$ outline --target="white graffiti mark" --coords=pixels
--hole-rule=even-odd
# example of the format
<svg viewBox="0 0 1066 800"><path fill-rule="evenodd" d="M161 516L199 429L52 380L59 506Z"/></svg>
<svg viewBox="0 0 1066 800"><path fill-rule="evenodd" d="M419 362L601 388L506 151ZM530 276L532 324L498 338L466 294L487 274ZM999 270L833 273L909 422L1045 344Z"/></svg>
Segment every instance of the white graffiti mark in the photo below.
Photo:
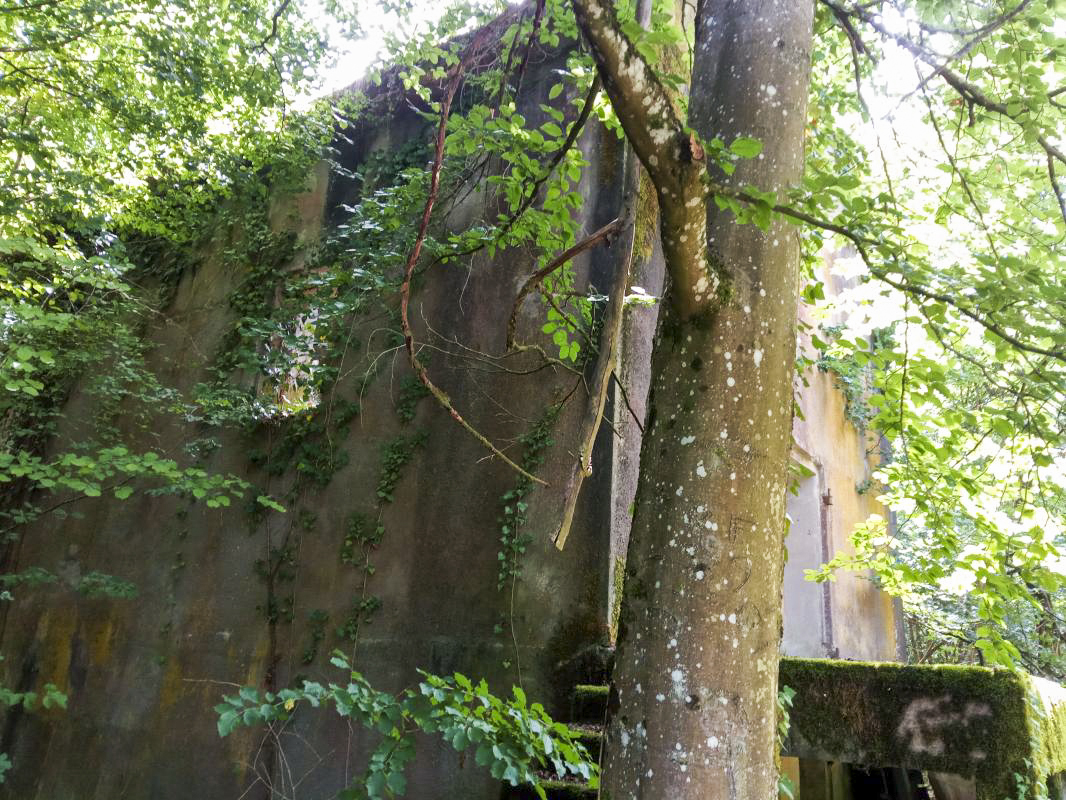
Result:
<svg viewBox="0 0 1066 800"><path fill-rule="evenodd" d="M938 698L923 698L912 701L907 708L897 729L897 736L908 741L908 749L917 754L943 755L945 750L945 736L950 737L951 733L950 729L958 726L967 727L993 715L989 705L971 702L960 710L956 710L949 695Z"/></svg>

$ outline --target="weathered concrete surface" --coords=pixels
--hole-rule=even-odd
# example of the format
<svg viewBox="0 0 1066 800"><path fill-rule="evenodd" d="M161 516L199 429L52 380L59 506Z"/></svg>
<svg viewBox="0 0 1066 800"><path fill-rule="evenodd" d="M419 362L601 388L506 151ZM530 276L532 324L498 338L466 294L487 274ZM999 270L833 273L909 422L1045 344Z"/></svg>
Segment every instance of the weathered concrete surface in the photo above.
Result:
<svg viewBox="0 0 1066 800"><path fill-rule="evenodd" d="M798 765L795 771L799 778L795 781L796 791L795 800L853 800L850 782L850 771L846 765L840 763L806 759L790 759L786 760Z"/></svg>
<svg viewBox="0 0 1066 800"><path fill-rule="evenodd" d="M978 800L1039 797L1034 787L1045 784L1051 776L1063 771L1063 733L1066 727L1066 689L1020 673L976 667L946 666L919 666L784 658L780 667L780 681L797 689L791 713L791 727L783 751L792 757L884 767L890 766L952 774L975 783Z"/></svg>
<svg viewBox="0 0 1066 800"><path fill-rule="evenodd" d="M212 706L236 684L283 686L301 678L336 679L327 654L336 645L351 650L335 633L361 595L362 573L338 558L351 513L374 515L382 445L397 435L426 430L427 443L399 480L394 502L382 508L385 538L374 554L369 592L381 598L382 607L363 628L353 662L379 689L398 690L417 680L416 668L486 677L500 691L521 679L529 696L558 709L588 664L571 656L606 640L611 468L609 451L599 454L566 550L560 555L547 539L554 525L583 399L580 390L559 420L541 475L553 485L532 495L527 531L533 538L514 592L497 590L500 499L516 479L430 401L421 401L415 419L406 426L393 410L400 381L408 372L401 354L387 355L379 378L360 396L359 383L376 351L373 338L388 321L356 321L335 399L361 403L360 415L318 442L327 457L349 458L324 489L303 491L289 511L252 524L243 508L209 510L175 498L137 495L124 503L103 499L78 505L83 518L41 522L26 530L13 569L37 565L67 573L97 569L136 583L141 593L136 601L88 599L63 591L20 591L3 630L3 684L28 690L52 681L70 694L70 712L7 716L2 747L16 763L2 794L9 797L71 800L268 797L267 785L255 782L256 767L278 786L300 780L298 796L326 797L359 772L372 737L324 713L299 714L278 740L248 730L219 741ZM510 252L428 272L411 305L423 341L432 340L422 320L468 347L499 355L512 299L532 265L528 254ZM166 383L186 391L202 379L233 317L227 298L243 276L209 257L182 276L173 302L147 334L154 347L149 362ZM429 368L433 376L481 431L517 456L516 437L576 383L566 370L545 369L533 377L470 370L468 362L436 353ZM500 786L472 762L428 740L410 774L410 798L493 798ZM592 126L580 143L592 164L583 183L582 224L592 230L617 215L621 172L619 143ZM286 431L281 423L265 425L250 436L231 430L216 434L223 445L205 467L245 476L269 493L284 496L294 476L271 476L249 461L250 451L269 449ZM356 131L355 143L341 150L345 167L355 170L373 149L428 135L424 124L399 97L376 124ZM292 597L293 620L266 621L267 587L254 566L285 539L294 545L293 575L274 594ZM322 173L314 190L295 201L300 227L310 239L351 195L343 183L325 184ZM537 120L563 57L538 52L524 81L520 111ZM133 447L156 447L179 458L184 444L205 431L162 421L156 429L125 431ZM580 274L610 274L615 254L601 248L576 264ZM328 612L325 636L310 664L303 661L311 639L309 613ZM476 192L454 216L457 225L490 209ZM535 336L541 311L533 302L523 311L521 336ZM516 636L495 627L513 616ZM284 203L274 214L279 225L289 218ZM300 525L301 512L314 513L312 525Z"/></svg>
<svg viewBox="0 0 1066 800"><path fill-rule="evenodd" d="M609 605L614 626L621 601L621 589L637 490L637 483L643 427L648 415L648 400L651 383L651 356L660 308L656 305L632 305L626 309L615 371L616 381L610 394L612 426L620 438L613 450L611 544L612 558L609 585ZM665 280L665 263L658 234L658 209L650 184L646 181L641 187L642 194L636 229L635 257L630 286L639 287L652 297L662 297Z"/></svg>

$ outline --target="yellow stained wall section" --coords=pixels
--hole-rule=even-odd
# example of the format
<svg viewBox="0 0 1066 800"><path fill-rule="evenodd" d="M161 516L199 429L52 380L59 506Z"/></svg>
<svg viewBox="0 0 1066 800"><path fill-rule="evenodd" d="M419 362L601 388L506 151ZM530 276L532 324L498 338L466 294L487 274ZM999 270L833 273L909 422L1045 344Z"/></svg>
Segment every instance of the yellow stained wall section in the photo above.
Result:
<svg viewBox="0 0 1066 800"><path fill-rule="evenodd" d="M858 429L847 417L844 394L835 386L833 375L811 367L806 374L808 385L800 388L797 398L804 418L797 418L794 425L794 439L802 460L811 460L820 473L820 489L830 558L838 552L853 552L849 538L853 528L875 514L887 518L887 511L877 500L877 488L861 493L858 489L870 476L880 456L877 439ZM829 588L834 652L823 655L866 660L897 660L896 608L893 599L878 589L864 573L839 572ZM813 359L818 358L807 335L802 335L798 347ZM830 261L825 267L824 282L829 292L833 284ZM799 318L816 329L817 323L802 306ZM786 593L785 612L788 616L788 597Z"/></svg>

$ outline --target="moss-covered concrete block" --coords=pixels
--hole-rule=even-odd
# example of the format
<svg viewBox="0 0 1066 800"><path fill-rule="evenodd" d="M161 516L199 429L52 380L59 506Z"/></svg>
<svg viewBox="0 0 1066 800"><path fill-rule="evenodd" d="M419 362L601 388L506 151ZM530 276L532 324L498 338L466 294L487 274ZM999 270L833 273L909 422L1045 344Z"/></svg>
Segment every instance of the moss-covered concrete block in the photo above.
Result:
<svg viewBox="0 0 1066 800"><path fill-rule="evenodd" d="M571 737L585 747L593 757L597 757L600 752L604 736L604 732L602 723L590 723L586 724L571 724L567 726Z"/></svg>
<svg viewBox="0 0 1066 800"><path fill-rule="evenodd" d="M1033 677L1031 683L1039 704L1032 714L1036 727L1036 735L1034 743L1039 745L1036 754L1036 762L1047 775L1054 775L1066 773L1066 687L1044 679Z"/></svg>
<svg viewBox="0 0 1066 800"><path fill-rule="evenodd" d="M1050 776L1066 770L1066 691L1058 685L1020 673L976 667L943 665L927 666L783 658L780 667L780 682L796 690L785 754L799 757L954 773L975 779L978 799L1036 798Z"/></svg>
<svg viewBox="0 0 1066 800"><path fill-rule="evenodd" d="M606 712L609 696L609 687L605 685L592 685L580 684L575 687L572 698L570 721L578 723L592 723L602 725L605 721Z"/></svg>

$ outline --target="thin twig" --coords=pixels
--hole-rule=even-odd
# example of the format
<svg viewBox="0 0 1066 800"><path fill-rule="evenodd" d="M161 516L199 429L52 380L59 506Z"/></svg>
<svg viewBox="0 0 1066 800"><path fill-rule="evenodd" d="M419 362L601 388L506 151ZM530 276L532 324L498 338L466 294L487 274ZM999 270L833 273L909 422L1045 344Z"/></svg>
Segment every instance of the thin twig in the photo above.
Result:
<svg viewBox="0 0 1066 800"><path fill-rule="evenodd" d="M84 499L90 499L90 496L85 494L79 494L55 503L49 507L35 511L32 519L36 520L61 508ZM112 491L127 484L137 476L130 475L123 480L109 486L100 488L101 494ZM21 523L15 523L0 530L0 536L5 535L15 530Z"/></svg>
<svg viewBox="0 0 1066 800"><path fill-rule="evenodd" d="M645 431L642 421L633 408L623 383L616 372L612 371L612 377L620 392L627 409L643 437Z"/></svg>

